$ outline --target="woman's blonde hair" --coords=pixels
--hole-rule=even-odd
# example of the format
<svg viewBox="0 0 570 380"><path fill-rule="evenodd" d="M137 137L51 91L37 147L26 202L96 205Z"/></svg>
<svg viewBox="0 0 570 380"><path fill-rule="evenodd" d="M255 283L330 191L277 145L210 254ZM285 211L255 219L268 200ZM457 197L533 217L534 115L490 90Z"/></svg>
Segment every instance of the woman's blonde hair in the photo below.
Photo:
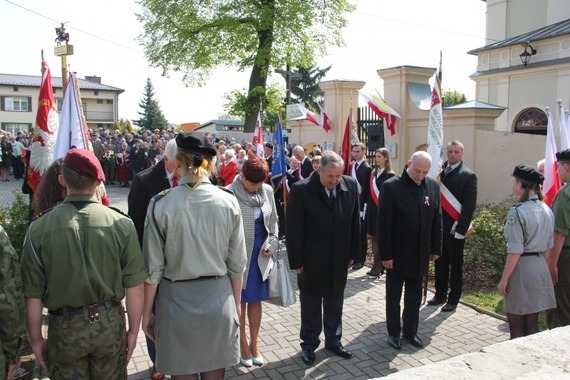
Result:
<svg viewBox="0 0 570 380"><path fill-rule="evenodd" d="M211 156L202 154L183 151L179 150L176 154L175 158L179 166L183 171L180 176L189 176L192 183L197 183L201 181L202 177L210 177L216 174L216 169L214 160Z"/></svg>

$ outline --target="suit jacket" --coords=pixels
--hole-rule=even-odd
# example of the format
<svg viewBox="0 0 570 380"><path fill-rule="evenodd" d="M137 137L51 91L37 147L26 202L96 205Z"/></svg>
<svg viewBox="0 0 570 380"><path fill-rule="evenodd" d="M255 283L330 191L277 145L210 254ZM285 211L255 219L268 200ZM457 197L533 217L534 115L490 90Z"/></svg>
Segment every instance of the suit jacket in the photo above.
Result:
<svg viewBox="0 0 570 380"><path fill-rule="evenodd" d="M446 175L442 172L440 176L441 181L462 205L462 210L455 231L464 236L469 227L476 206L477 194L477 177L470 169L461 162L458 166ZM442 208L443 218L443 231L446 235L450 232L455 220ZM449 164L446 162L443 169Z"/></svg>
<svg viewBox="0 0 570 380"><path fill-rule="evenodd" d="M370 176L372 169L370 165L364 160L359 166L356 171L356 178L361 187L362 191L360 198L360 211L362 211L370 192Z"/></svg>
<svg viewBox="0 0 570 380"><path fill-rule="evenodd" d="M301 176L304 178L308 178L314 170L310 159L307 155L301 164L300 168L301 172Z"/></svg>
<svg viewBox="0 0 570 380"><path fill-rule="evenodd" d="M131 218L135 226L141 247L142 247L144 224L148 206L151 198L160 192L171 187L170 183L167 177L164 160L164 158L154 166L137 173L132 182L128 198L128 214Z"/></svg>
<svg viewBox="0 0 570 380"><path fill-rule="evenodd" d="M419 186L412 180L405 170L400 177L394 177L384 182L380 190L380 202L378 211L377 234L380 257L382 261L393 260L393 270L395 274L406 277L422 277L428 265L430 254L441 255L442 247L442 230L441 221L440 190L438 181L430 177L426 177Z"/></svg>
<svg viewBox="0 0 570 380"><path fill-rule="evenodd" d="M291 270L303 267L303 273L298 276L298 285L301 290L313 296L337 296L343 294L347 279L347 272L349 260L356 260L360 255L360 223L356 180L349 176L343 175L336 189L336 198L334 204L330 201L324 187L321 183L318 173L314 173L311 177L298 182L292 186L288 199L286 224L287 238L286 243L289 261Z"/></svg>

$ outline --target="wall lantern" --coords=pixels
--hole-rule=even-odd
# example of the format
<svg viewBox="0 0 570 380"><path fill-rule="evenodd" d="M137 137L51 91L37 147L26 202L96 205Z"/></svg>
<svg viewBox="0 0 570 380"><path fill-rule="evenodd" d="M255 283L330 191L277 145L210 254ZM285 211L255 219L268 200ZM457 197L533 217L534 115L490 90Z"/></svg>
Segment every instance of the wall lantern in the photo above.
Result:
<svg viewBox="0 0 570 380"><path fill-rule="evenodd" d="M531 57L537 53L536 49L533 48L530 44L530 42L526 42L523 46L525 47L524 51L520 55L521 60L525 68L527 65L530 61Z"/></svg>

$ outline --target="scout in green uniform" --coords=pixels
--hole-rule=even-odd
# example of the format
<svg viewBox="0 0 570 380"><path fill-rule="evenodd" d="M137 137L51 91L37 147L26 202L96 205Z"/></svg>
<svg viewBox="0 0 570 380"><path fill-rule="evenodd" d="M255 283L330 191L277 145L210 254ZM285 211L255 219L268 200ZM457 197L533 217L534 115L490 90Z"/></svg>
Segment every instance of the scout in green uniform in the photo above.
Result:
<svg viewBox="0 0 570 380"><path fill-rule="evenodd" d="M555 218L554 229L554 247L551 249L547 259L548 266L554 283L555 296L557 305L556 309L550 310L546 313L548 328L553 328L563 326L570 325L570 188L567 183L563 188L558 191L552 205L552 209ZM557 171L560 181L564 183L570 181L570 148L569 149L556 153L557 163Z"/></svg>
<svg viewBox="0 0 570 380"><path fill-rule="evenodd" d="M22 260L22 272L28 317L28 332L33 351L41 365L48 371L51 379L125 379L126 365L133 353L140 325L144 296L143 282L146 278L136 231L132 222L129 218L99 203L94 195L97 187L105 179L100 163L91 152L80 149L72 149L66 155L59 180L67 189L67 196L63 203L32 222L26 236ZM47 344L41 333L42 306L46 307L50 313ZM124 313L120 302L125 295L130 329L126 332Z"/></svg>
<svg viewBox="0 0 570 380"><path fill-rule="evenodd" d="M0 225L0 336L0 380L13 378L20 363L19 359L21 350L26 337L25 316L25 308L20 270L19 260L15 250L14 250L4 229Z"/></svg>

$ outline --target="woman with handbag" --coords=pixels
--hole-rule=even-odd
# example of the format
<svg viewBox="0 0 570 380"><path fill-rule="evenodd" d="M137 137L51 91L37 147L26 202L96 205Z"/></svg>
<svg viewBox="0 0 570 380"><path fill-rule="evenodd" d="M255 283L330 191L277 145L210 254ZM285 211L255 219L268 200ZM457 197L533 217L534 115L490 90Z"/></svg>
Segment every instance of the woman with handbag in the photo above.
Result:
<svg viewBox="0 0 570 380"><path fill-rule="evenodd" d="M272 257L278 249L278 219L272 187L264 183L269 171L265 160L254 155L243 164L242 172L227 189L233 191L238 201L242 213L247 255L247 262L242 290L241 301L240 338L241 362L246 368L254 365L263 366L263 359L258 346L258 339L262 314L262 301L267 300L269 295L267 279L273 264ZM246 313L248 317L250 338L248 345L246 333Z"/></svg>

